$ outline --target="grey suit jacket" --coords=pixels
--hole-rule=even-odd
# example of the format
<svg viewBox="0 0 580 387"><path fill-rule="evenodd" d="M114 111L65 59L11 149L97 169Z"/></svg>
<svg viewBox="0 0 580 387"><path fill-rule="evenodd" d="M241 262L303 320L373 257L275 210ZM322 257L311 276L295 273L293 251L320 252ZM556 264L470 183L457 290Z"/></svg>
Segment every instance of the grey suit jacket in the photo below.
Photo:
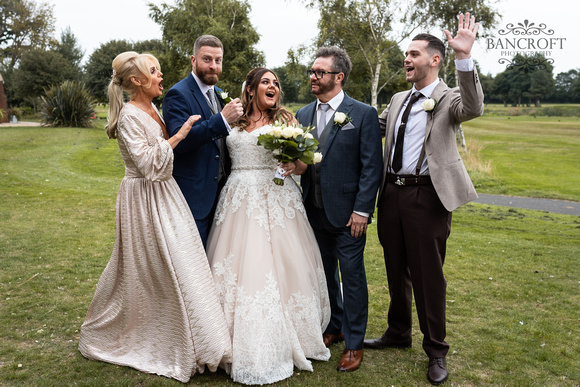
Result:
<svg viewBox="0 0 580 387"><path fill-rule="evenodd" d="M459 87L450 89L442 80L436 87L431 97L438 102L435 109L428 114L425 142L425 156L427 160L432 181L439 198L446 209L451 211L464 204L477 198L477 194L466 170L458 151L456 144L456 132L460 123L482 115L484 108L484 96L477 72L475 71L459 72ZM386 134L384 162L381 186L379 198L383 191L387 172L387 166L390 159L393 146L396 120L401 109L410 92L406 91L394 95L389 105L381 114L379 118L381 129Z"/></svg>

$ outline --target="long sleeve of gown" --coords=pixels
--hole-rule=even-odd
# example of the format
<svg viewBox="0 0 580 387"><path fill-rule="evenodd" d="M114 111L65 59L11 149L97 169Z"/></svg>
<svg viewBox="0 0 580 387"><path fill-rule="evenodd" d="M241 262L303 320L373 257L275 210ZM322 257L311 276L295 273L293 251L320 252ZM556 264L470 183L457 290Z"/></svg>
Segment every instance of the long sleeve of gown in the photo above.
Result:
<svg viewBox="0 0 580 387"><path fill-rule="evenodd" d="M173 170L173 150L168 142L161 135L152 137L146 133L145 124L140 117L132 114L125 114L120 117L118 129L118 140L123 144L131 159L142 176L133 176L136 177L143 177L152 181L164 181L171 178Z"/></svg>

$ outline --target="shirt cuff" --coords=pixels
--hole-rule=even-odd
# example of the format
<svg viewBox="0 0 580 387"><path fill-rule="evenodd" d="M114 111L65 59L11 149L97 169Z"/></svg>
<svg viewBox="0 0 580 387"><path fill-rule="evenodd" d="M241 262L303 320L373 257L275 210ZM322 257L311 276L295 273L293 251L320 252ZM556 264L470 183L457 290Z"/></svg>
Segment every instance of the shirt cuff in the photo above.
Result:
<svg viewBox="0 0 580 387"><path fill-rule="evenodd" d="M353 211L354 213L364 217L368 217L367 218L371 215L370 214L365 212Z"/></svg>
<svg viewBox="0 0 580 387"><path fill-rule="evenodd" d="M456 70L464 72L473 71L475 67L473 59L470 56L470 58L458 60L457 59L455 60Z"/></svg>
<svg viewBox="0 0 580 387"><path fill-rule="evenodd" d="M226 127L228 134L231 130L231 128L229 124L226 120L223 114L220 111L220 114Z"/></svg>

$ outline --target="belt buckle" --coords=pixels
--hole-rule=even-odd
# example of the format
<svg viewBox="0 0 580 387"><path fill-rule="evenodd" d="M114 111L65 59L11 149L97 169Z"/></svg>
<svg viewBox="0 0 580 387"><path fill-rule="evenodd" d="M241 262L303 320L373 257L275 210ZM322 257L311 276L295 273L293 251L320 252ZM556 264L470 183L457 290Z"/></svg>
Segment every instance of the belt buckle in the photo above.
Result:
<svg viewBox="0 0 580 387"><path fill-rule="evenodd" d="M395 182L396 185L400 186L404 186L405 184L405 178L402 178L402 179L398 176L397 175L397 180Z"/></svg>

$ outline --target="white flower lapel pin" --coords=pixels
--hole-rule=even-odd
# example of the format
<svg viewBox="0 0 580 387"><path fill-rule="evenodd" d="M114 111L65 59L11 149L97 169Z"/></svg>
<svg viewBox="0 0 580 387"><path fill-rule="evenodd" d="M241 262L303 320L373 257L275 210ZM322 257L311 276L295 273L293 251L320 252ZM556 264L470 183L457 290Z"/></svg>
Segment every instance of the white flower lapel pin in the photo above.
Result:
<svg viewBox="0 0 580 387"><path fill-rule="evenodd" d="M426 112L432 112L435 108L437 104L437 101L431 98L428 98L428 99L421 103L421 105Z"/></svg>
<svg viewBox="0 0 580 387"><path fill-rule="evenodd" d="M340 112L336 112L334 116L334 124L339 128L341 128L353 120L349 117L347 113Z"/></svg>

